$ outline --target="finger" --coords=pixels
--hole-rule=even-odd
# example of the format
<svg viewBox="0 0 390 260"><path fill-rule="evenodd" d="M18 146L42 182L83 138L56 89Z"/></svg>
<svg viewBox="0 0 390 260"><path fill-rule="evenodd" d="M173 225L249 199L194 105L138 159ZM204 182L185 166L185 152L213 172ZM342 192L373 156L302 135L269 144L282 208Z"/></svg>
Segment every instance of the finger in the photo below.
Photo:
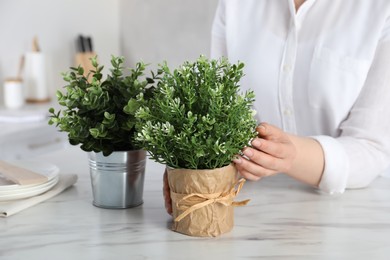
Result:
<svg viewBox="0 0 390 260"><path fill-rule="evenodd" d="M276 157L255 149L247 147L243 150L243 154L252 162L266 169L273 171L280 171L284 170L284 166L283 168L284 163L283 159L279 158Z"/></svg>
<svg viewBox="0 0 390 260"><path fill-rule="evenodd" d="M238 170L239 174L244 178L247 180L254 181L258 181L263 177L261 177L254 175L251 173L247 171L243 170Z"/></svg>
<svg viewBox="0 0 390 260"><path fill-rule="evenodd" d="M272 175L277 172L266 168L260 165L249 160L247 160L241 156L237 156L233 161L235 164L237 169L244 177L249 179L252 180L258 180L259 178L268 176Z"/></svg>
<svg viewBox="0 0 390 260"><path fill-rule="evenodd" d="M258 132L259 136L260 137L261 137L268 140L276 140L280 141L285 139L286 137L285 133L280 129L274 126L267 123L262 123L256 127L256 131Z"/></svg>
<svg viewBox="0 0 390 260"><path fill-rule="evenodd" d="M257 137L251 141L251 146L254 148L259 151L261 151L268 154L278 158L286 158L288 155L287 151L289 150L284 149L283 143L279 143L263 139Z"/></svg>
<svg viewBox="0 0 390 260"><path fill-rule="evenodd" d="M171 201L167 202L169 201L165 201L165 206L166 210L169 215L172 215L173 212L172 207Z"/></svg>
<svg viewBox="0 0 390 260"><path fill-rule="evenodd" d="M163 194L165 205L166 210L168 214L172 215L173 210L172 209L172 203L170 195L170 191L167 174L167 173L166 169L163 176Z"/></svg>

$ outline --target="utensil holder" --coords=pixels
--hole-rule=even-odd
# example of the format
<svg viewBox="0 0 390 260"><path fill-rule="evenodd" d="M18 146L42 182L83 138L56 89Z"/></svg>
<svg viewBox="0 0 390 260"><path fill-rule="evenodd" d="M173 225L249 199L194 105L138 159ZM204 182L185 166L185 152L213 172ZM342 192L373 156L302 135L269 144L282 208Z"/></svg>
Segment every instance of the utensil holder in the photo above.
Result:
<svg viewBox="0 0 390 260"><path fill-rule="evenodd" d="M26 91L26 101L32 103L39 103L51 101L50 100L49 90L47 84L47 77L45 57L44 53L38 52L30 52L25 54L25 71L24 80Z"/></svg>
<svg viewBox="0 0 390 260"><path fill-rule="evenodd" d="M76 67L79 66L83 67L84 69L84 76L87 77L91 70L94 70L94 67L92 66L91 59L92 58L96 56L96 53L94 52L80 52L76 54L75 59Z"/></svg>

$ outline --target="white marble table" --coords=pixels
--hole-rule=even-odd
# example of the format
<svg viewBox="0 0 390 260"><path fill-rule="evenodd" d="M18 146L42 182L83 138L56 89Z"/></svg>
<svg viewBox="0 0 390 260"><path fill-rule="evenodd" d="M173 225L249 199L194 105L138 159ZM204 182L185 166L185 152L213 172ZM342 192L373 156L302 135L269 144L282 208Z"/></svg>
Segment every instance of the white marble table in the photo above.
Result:
<svg viewBox="0 0 390 260"><path fill-rule="evenodd" d="M63 148L68 141L66 133L59 132L54 126L49 126L47 121L48 111L50 107L58 107L59 105L55 103L46 103L42 104L28 104L19 109L6 109L0 105L0 159L6 160L11 159L21 159L28 158L34 155L43 154Z"/></svg>
<svg viewBox="0 0 390 260"><path fill-rule="evenodd" d="M191 237L170 231L171 217L165 213L161 190L163 166L148 160L144 196L144 204L136 208L121 210L111 210L94 207L91 202L92 196L86 154L74 146L67 149L36 158L57 164L64 173L78 173L79 179L75 186L54 198L10 217L0 219L0 259L145 259L371 259L390 259L390 178L379 178L368 188L360 190L350 190L341 196L330 196L321 194L314 190L284 176L275 176L259 182L247 182L237 199L251 198L249 205L235 209L235 226L233 231L216 238L201 238Z"/></svg>

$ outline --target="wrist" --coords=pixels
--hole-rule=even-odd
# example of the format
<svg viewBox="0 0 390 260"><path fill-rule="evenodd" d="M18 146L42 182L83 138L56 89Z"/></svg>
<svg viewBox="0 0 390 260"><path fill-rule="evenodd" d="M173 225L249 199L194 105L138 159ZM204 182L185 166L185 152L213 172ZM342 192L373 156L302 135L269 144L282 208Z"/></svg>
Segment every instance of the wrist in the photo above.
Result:
<svg viewBox="0 0 390 260"><path fill-rule="evenodd" d="M296 155L293 160L291 168L286 174L298 180L313 186L318 187L324 168L324 156L323 151L321 146L315 139L307 137L302 137L294 135L289 135L290 140L294 144L296 151Z"/></svg>

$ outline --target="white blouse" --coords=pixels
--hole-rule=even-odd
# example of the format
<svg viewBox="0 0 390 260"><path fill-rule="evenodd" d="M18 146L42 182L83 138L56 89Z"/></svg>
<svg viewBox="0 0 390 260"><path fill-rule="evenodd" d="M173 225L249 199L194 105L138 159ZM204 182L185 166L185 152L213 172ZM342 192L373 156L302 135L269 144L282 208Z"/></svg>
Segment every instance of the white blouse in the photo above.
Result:
<svg viewBox="0 0 390 260"><path fill-rule="evenodd" d="M256 97L255 107L259 120L273 124L288 132L304 136L313 136L321 145L325 155L325 167L320 184L320 189L331 194L344 192L345 188L360 188L366 186L390 166L390 0L306 0L296 13L293 0L220 0L212 30L212 58L227 56L232 64L239 60L245 63L244 71L245 75L241 81L242 89L251 89L255 91Z"/></svg>

